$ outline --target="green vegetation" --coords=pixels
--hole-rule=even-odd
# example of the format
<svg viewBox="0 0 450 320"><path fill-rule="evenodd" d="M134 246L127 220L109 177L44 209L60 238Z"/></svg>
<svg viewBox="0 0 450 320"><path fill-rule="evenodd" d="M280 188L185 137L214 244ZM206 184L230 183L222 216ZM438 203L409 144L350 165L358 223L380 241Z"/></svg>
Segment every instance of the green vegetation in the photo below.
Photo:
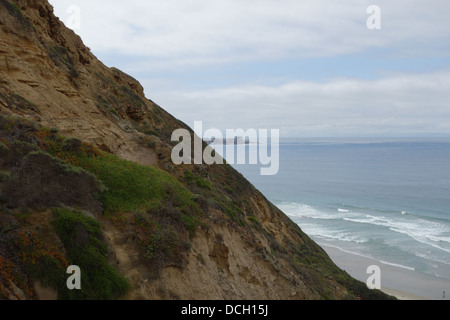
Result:
<svg viewBox="0 0 450 320"><path fill-rule="evenodd" d="M91 92L95 95L97 102L97 106L102 109L106 109L118 117L122 116L126 114L135 121L140 119L139 113L145 104L142 98L129 87L116 85L113 80L100 73L94 72L94 74L101 82L100 90ZM134 126L139 127L135 122Z"/></svg>
<svg viewBox="0 0 450 320"><path fill-rule="evenodd" d="M67 163L41 150L35 145L18 140L10 144L10 153L2 160L11 168L15 167L19 170L12 170L10 175L5 181L2 192L6 198L6 205L14 207L27 207L42 208L56 206L62 203L69 206L86 209L92 212L101 212L101 205L97 198L102 189L101 183L97 180L95 176L79 167Z"/></svg>
<svg viewBox="0 0 450 320"><path fill-rule="evenodd" d="M156 147L158 140L159 139L154 136L146 136L144 137L140 137L140 141L139 139L141 145L154 149Z"/></svg>
<svg viewBox="0 0 450 320"><path fill-rule="evenodd" d="M31 30L35 31L35 29L31 23L23 16L19 7L14 3L7 0L0 0L0 4L1 4L6 8L10 15L14 17L21 25L24 29Z"/></svg>
<svg viewBox="0 0 450 320"><path fill-rule="evenodd" d="M5 286L11 292L13 289L11 282L22 289L25 294L28 298L35 298L34 292L30 284L24 278L21 273L21 270L19 270L17 264L13 263L12 261L1 255L0 256L0 299L8 299L8 293L4 290L3 290ZM3 285L1 284L3 279Z"/></svg>
<svg viewBox="0 0 450 320"><path fill-rule="evenodd" d="M27 110L31 110L35 112L39 112L34 103L31 102L25 98L20 95L16 93L13 93L10 95L10 99L12 99L15 105L19 107L21 109Z"/></svg>
<svg viewBox="0 0 450 320"><path fill-rule="evenodd" d="M6 180L11 178L11 173L10 171L0 170L0 182L2 182Z"/></svg>
<svg viewBox="0 0 450 320"><path fill-rule="evenodd" d="M205 179L198 175L194 175L191 171L187 170L185 170L184 175L185 173L184 179L189 185L193 186L193 185L203 189L212 190L212 187L209 181L205 180Z"/></svg>
<svg viewBox="0 0 450 320"><path fill-rule="evenodd" d="M172 175L155 167L143 166L131 161L124 160L108 153L100 151L85 143L65 139L57 135L52 135L48 129L42 128L35 134L41 141L42 147L51 154L74 166L80 167L94 175L101 181L104 187L100 197L107 216L122 212L157 211L170 207L177 208L185 221L190 220L185 217L200 214L199 206L194 200L193 194ZM200 178L197 183L202 186L207 186L207 182Z"/></svg>
<svg viewBox="0 0 450 320"><path fill-rule="evenodd" d="M106 77L103 73L95 72L94 71L94 75L105 84L114 85L114 81L111 79Z"/></svg>
<svg viewBox="0 0 450 320"><path fill-rule="evenodd" d="M80 213L66 209L54 209L55 220L52 223L66 250L69 263L80 267L82 283L82 290L69 290L66 288L59 291L61 299L82 300L107 300L116 299L126 293L128 286L126 279L119 275L112 266L108 264L107 257L108 252L105 244L102 239L103 237L100 225L97 221Z"/></svg>
<svg viewBox="0 0 450 320"><path fill-rule="evenodd" d="M363 283L357 281L335 266L325 253L291 221L285 218L296 237L280 239L268 230L256 215L250 200L253 194L248 182L228 166L196 166L193 170L177 171L179 179L157 168L140 165L99 150L77 139L68 139L58 134L57 130L42 127L29 121L0 115L0 164L3 170L0 174L0 195L20 195L19 199L38 199L55 197L59 202L42 208L59 207L52 210L53 219L40 217L38 210L28 209L30 205L11 202L12 197L0 197L3 203L16 210L13 215L0 213L0 281L0 285L5 286L3 274L25 290L28 298L36 298L32 286L33 280L39 280L43 285L56 289L61 299L117 299L127 291L128 284L108 262L108 251L103 238L99 221L109 220L117 227L132 235L153 277L157 277L161 269L168 266L182 268L186 266L190 242L200 225L206 228L204 211L213 209L222 211L230 217L232 226L245 228L247 241L261 257L279 269L278 258L286 261L321 298L334 298L336 293L329 283L340 283L349 290L349 298L378 299L387 298L382 292L368 290ZM80 266L82 273L82 290L68 291L65 285L67 279L66 268L71 264ZM93 206L85 210L95 214L97 218L90 218L73 208L85 208L86 203ZM265 238L270 248L270 255L258 241L258 234ZM9 186L21 186L6 194L8 183L15 179ZM205 264L205 258L197 254L198 262ZM41 223L33 230L28 229L30 225L36 226L36 218ZM63 247L54 243L57 238L61 240ZM11 250L7 243L13 243L16 249ZM8 256L2 257L3 252L7 252ZM81 201L73 203L74 198ZM0 297L6 295L0 291Z"/></svg>
<svg viewBox="0 0 450 320"><path fill-rule="evenodd" d="M5 101L7 105L11 107L13 106L17 109L21 111L32 111L38 113L40 113L36 106L36 105L20 95L14 92L12 92L7 89L3 87L0 87L0 98Z"/></svg>
<svg viewBox="0 0 450 320"><path fill-rule="evenodd" d="M18 232L18 233L14 242L18 249L18 255L27 275L32 278L40 281L43 286L54 288L61 294L65 285L66 279L66 270L69 265L68 262L60 250L54 246L46 244L44 240L35 232Z"/></svg>
<svg viewBox="0 0 450 320"><path fill-rule="evenodd" d="M156 274L161 268L167 265L183 265L185 261L184 253L190 248L189 238L193 236L197 227L201 225L202 211L193 194L174 177L168 173L157 168L145 166L121 159L111 154L100 151L78 140L64 138L51 132L45 128L41 128L33 135L39 138L42 148L51 154L74 166L79 167L94 175L101 183L103 187L100 198L104 211L104 216L119 225L125 225L130 224L134 231L139 235L138 240L145 253L145 257ZM127 217L129 213L133 214L134 222Z"/></svg>
<svg viewBox="0 0 450 320"><path fill-rule="evenodd" d="M155 207L163 199L170 197L176 202L178 206L188 205L191 201L192 194L177 181L174 177L167 173L156 168L139 165L139 164L121 159L113 155L105 153L101 153L94 157L79 157L79 165L97 176L103 182L107 189L101 196L105 211L108 215L118 212L131 212L142 209Z"/></svg>
<svg viewBox="0 0 450 320"><path fill-rule="evenodd" d="M98 106L103 108L109 111L117 117L121 117L116 109L116 107L120 104L114 96L112 96L111 94L109 99L104 98L101 94L97 93L94 93L98 101Z"/></svg>
<svg viewBox="0 0 450 320"><path fill-rule="evenodd" d="M138 131L150 136L160 137L160 133L154 129L147 123L142 126L137 128Z"/></svg>
<svg viewBox="0 0 450 320"><path fill-rule="evenodd" d="M55 64L56 66L65 71L69 73L69 75L73 78L77 78L79 77L79 73L75 67L74 65L74 61L67 49L66 47L59 46L49 47L49 54L51 59Z"/></svg>
<svg viewBox="0 0 450 320"><path fill-rule="evenodd" d="M201 219L202 215L198 204L191 200L186 204L182 204L183 199L178 198L174 193L159 201L155 201L145 210L139 210L134 213L134 222L132 227L139 243L144 250L144 256L154 276L157 276L160 270L167 265L181 267L185 265L186 261L185 253L190 249L190 238L193 237L198 226L202 225Z"/></svg>
<svg viewBox="0 0 450 320"><path fill-rule="evenodd" d="M229 201L226 203L222 202L220 206L221 206L222 211L228 215L231 219L237 222L241 221L245 214L242 210L242 209L237 206L233 201Z"/></svg>
<svg viewBox="0 0 450 320"><path fill-rule="evenodd" d="M86 208L83 204L95 205L87 211L95 213L103 213L102 219L108 219L119 228L126 228L134 233L143 255L155 277L163 267L170 265L182 267L187 263L186 253L190 248L190 238L194 236L196 230L202 223L203 214L197 198L173 176L157 168L140 165L99 150L77 139L67 139L54 130L42 127L24 120L0 116L0 151L6 155L2 160L7 171L2 174L3 179L21 181L28 177L32 183L27 184L27 194L40 199L51 199L49 192L56 195L61 202L52 206L66 205L72 207ZM51 224L64 245L66 255L53 248L48 249L37 233L31 240L23 235L18 244L23 254L23 262L27 267L27 275L40 280L44 285L57 289L61 299L115 299L125 292L126 284L123 280L107 262L108 253L102 239L100 224L96 219L89 218L77 211L59 208L53 210L54 220ZM68 263L78 265L83 271L83 289L79 291L66 291L65 286L65 269ZM29 215L18 216L20 229L30 217ZM102 208L98 211L93 198L92 193L97 196ZM10 174L16 166L25 175ZM70 199L80 199L80 206L72 204ZM11 229L9 224L2 228L2 232L9 232ZM70 186L71 191L59 184L61 181ZM83 197L81 190L90 190ZM9 185L16 186L17 182ZM201 179L199 185L203 186Z"/></svg>
<svg viewBox="0 0 450 320"><path fill-rule="evenodd" d="M120 86L122 87L119 87L119 95L122 101L123 100L127 100L131 102L133 104L139 106L137 107L141 107L145 104L144 103L140 96L138 95L132 90L128 87L124 86Z"/></svg>
<svg viewBox="0 0 450 320"><path fill-rule="evenodd" d="M261 223L259 221L258 218L252 216L248 216L247 219L252 222L258 225Z"/></svg>
<svg viewBox="0 0 450 320"><path fill-rule="evenodd" d="M146 251L145 258L149 261L152 268L156 273L162 268L168 265L182 267L186 262L183 256L183 253L190 248L190 243L180 235L174 226L168 225L163 226L159 225L155 229L150 235L147 243L146 244Z"/></svg>

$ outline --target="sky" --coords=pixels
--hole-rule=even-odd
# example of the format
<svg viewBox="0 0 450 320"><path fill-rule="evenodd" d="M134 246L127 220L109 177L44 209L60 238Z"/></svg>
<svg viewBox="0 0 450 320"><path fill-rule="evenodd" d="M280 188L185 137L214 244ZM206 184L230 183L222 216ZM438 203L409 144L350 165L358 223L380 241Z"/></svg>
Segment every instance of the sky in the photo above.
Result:
<svg viewBox="0 0 450 320"><path fill-rule="evenodd" d="M450 136L450 4L449 0L244 0L50 0L58 17L78 34L97 57L110 67L117 67L140 81L147 97L190 126L196 121L203 121L203 128L232 129L279 129L282 137L409 137ZM368 10L370 5L377 5L379 12ZM372 26L375 22L379 28L368 28Z"/></svg>

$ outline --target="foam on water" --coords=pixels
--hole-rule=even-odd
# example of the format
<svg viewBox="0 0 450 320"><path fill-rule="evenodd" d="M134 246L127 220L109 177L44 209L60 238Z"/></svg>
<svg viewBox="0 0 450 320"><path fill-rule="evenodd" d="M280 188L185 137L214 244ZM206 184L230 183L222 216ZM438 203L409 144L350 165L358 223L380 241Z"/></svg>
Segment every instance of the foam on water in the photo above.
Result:
<svg viewBox="0 0 450 320"><path fill-rule="evenodd" d="M429 220L421 219L409 219L412 217L405 217L387 218L383 216L378 217L370 215L366 215L366 218L357 219L351 218L343 218L344 220L359 223L388 227L391 231L404 234L423 244L429 245L446 252L450 254L450 237L447 236L450 229L450 225L446 226L441 223L437 223Z"/></svg>
<svg viewBox="0 0 450 320"><path fill-rule="evenodd" d="M293 139L287 144L280 144L280 172L274 177L261 177L258 170L250 166L242 167L241 171L249 180L317 242L337 246L341 249L406 269L450 279L450 161L450 139L356 139Z"/></svg>
<svg viewBox="0 0 450 320"><path fill-rule="evenodd" d="M414 271L415 271L415 268L407 266L405 266L400 264L388 262L381 260L379 261L383 264L394 266L400 268L409 270Z"/></svg>
<svg viewBox="0 0 450 320"><path fill-rule="evenodd" d="M320 209L304 204L293 202L280 202L276 205L297 223L310 236L319 242L338 245L340 250L377 260L381 263L413 271L419 269L425 272L441 275L437 272L433 262L450 267L450 221L435 219L414 214L403 214L399 212L390 212L347 205L339 205ZM395 252L401 253L402 259L406 259L409 265L404 265L403 260L395 261L396 256Z"/></svg>

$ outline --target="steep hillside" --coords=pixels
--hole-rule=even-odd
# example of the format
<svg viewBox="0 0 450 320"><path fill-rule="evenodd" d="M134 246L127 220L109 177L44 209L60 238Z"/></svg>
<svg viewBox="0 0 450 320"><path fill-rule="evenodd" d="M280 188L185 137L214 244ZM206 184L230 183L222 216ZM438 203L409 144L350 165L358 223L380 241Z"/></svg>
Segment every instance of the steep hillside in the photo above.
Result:
<svg viewBox="0 0 450 320"><path fill-rule="evenodd" d="M142 87L135 79L114 68L105 67L83 44L82 40L55 17L51 5L45 0L0 0L0 299L327 299L386 298L381 292L368 290L364 284L353 279L336 267L323 250L229 165L207 165L175 166L171 161L171 133L178 128L189 128L144 96ZM82 271L83 290L70 291L65 287L68 265L79 265Z"/></svg>

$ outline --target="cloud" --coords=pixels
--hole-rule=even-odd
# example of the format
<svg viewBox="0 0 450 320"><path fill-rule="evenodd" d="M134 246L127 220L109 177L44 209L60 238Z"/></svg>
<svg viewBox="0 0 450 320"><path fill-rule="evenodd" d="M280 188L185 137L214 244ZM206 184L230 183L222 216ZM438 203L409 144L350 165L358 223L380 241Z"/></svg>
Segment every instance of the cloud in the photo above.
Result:
<svg viewBox="0 0 450 320"><path fill-rule="evenodd" d="M450 110L448 106L450 95L448 88L450 81L450 72L441 72L419 75L401 74L387 78L375 80L345 79L337 79L323 83L308 81L296 81L277 86L252 86L193 91L179 91L159 92L152 98L176 116L182 119L190 126L197 120L203 120L206 126L224 130L228 128L257 128L280 129L283 136L327 136L334 135L369 136L373 135L402 136L442 133L450 136Z"/></svg>
<svg viewBox="0 0 450 320"><path fill-rule="evenodd" d="M375 3L381 7L381 30L368 30L366 26L367 8L374 2L367 0L302 0L126 0L49 0L55 7L56 14L64 21L68 20L67 8L71 5L79 5L81 14L81 29L76 31L97 56L110 58L117 66L141 80L147 92L156 86L157 90L151 90L151 99L191 126L195 120L203 120L206 126L220 128L279 128L284 136L383 135L397 136L401 135L450 134L449 90L450 76L448 63L450 48L448 21L450 0L434 0L432 5L422 0L379 0ZM304 72L282 72L299 61L304 64L313 61L314 67ZM243 72L235 72L243 65L261 66L270 65L274 72L263 74L249 68ZM326 69L334 69L322 77L314 77L313 73L321 69L320 63L326 62ZM365 68L364 64L374 61L374 68ZM370 77L362 75L367 69L372 71ZM210 69L218 71L208 79ZM219 82L222 76L227 77L226 83ZM348 74L354 77L337 78ZM407 70L411 73L393 73ZM259 83L256 74L263 78ZM420 65L413 68L418 60ZM338 65L345 61L346 66Z"/></svg>
<svg viewBox="0 0 450 320"><path fill-rule="evenodd" d="M354 0L337 1L333 0L312 1L284 0L277 1L271 0L154 0L150 1L134 0L123 1L119 0L53 0L56 11L63 21L68 19L67 8L71 5L78 5L81 10L81 29L77 30L88 45L97 52L109 52L147 58L147 68L190 66L260 60L294 59L349 54L377 48L390 48L407 47L411 54L440 49L449 47L450 30L447 26L450 3L446 0L435 0L432 5L420 0L377 1L382 10L382 31L373 31L366 29L367 7L372 3L368 1Z"/></svg>

